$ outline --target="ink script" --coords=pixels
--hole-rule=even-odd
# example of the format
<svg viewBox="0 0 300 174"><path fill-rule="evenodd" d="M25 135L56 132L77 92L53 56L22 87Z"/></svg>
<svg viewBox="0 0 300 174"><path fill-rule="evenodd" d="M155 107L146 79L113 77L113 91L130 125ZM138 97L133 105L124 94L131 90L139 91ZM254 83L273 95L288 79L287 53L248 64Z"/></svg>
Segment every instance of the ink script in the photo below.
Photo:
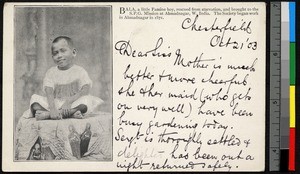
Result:
<svg viewBox="0 0 300 174"><path fill-rule="evenodd" d="M264 165L265 85L265 39L264 3L221 4L217 3L192 5L188 4L164 4L159 8L149 5L133 7L124 4L117 12L119 16L115 18L114 29L120 35L114 35L113 50L114 108L113 119L114 162L119 171L222 171L263 170Z"/></svg>

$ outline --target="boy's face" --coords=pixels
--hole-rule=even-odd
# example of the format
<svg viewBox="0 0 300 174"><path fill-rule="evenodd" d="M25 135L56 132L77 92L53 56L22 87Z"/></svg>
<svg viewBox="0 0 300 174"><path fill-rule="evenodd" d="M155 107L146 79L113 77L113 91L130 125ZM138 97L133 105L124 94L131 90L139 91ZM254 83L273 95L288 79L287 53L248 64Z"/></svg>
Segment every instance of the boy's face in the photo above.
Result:
<svg viewBox="0 0 300 174"><path fill-rule="evenodd" d="M61 69L65 70L70 68L73 64L73 60L76 55L76 51L75 49L70 47L67 41L63 39L62 39L57 42L52 44L52 56L54 61L58 66L59 69Z"/></svg>

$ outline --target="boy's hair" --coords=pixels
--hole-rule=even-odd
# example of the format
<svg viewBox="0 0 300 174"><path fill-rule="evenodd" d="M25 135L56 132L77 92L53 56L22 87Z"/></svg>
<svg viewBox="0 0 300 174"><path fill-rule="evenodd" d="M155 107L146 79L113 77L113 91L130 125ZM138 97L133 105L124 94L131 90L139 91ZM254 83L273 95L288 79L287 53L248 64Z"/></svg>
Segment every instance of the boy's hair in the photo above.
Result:
<svg viewBox="0 0 300 174"><path fill-rule="evenodd" d="M64 36L59 36L57 37L53 40L52 44L56 43L61 40L65 40L72 49L74 45L72 39L70 37Z"/></svg>

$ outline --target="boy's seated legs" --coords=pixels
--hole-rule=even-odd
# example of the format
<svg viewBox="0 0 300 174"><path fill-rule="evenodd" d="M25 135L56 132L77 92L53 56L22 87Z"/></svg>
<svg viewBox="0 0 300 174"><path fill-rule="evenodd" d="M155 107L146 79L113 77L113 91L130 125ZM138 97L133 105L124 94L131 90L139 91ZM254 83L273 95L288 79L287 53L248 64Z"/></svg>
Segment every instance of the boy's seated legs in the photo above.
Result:
<svg viewBox="0 0 300 174"><path fill-rule="evenodd" d="M48 111L39 104L40 103L35 102L31 104L30 109L33 116L34 118L35 116L37 120L41 120L50 119L50 112Z"/></svg>
<svg viewBox="0 0 300 174"><path fill-rule="evenodd" d="M62 118L83 118L83 116L82 114L86 113L87 109L87 106L83 104L80 105L74 108L71 108L68 112L64 112L64 110L60 109L59 110L59 111L62 116ZM31 111L34 117L38 120L42 120L51 119L50 112L44 108L38 103L37 104L36 102L31 105Z"/></svg>
<svg viewBox="0 0 300 174"><path fill-rule="evenodd" d="M78 106L67 111L65 111L61 109L59 110L62 114L63 118L83 118L83 115L81 115L87 112L87 106L83 104L82 104L78 105Z"/></svg>
<svg viewBox="0 0 300 174"><path fill-rule="evenodd" d="M46 97L41 96L34 94L31 99L31 102L30 109L33 116L34 118L35 116L37 120L42 120L51 119L50 114L49 108ZM83 118L83 114L87 112L88 108L86 104L78 104L78 102L72 104L72 108L67 111L65 110L60 109L58 110L59 112L62 116L62 118ZM57 102L57 106L55 107L60 108L62 104L62 103ZM75 106L74 108L74 104L76 104Z"/></svg>

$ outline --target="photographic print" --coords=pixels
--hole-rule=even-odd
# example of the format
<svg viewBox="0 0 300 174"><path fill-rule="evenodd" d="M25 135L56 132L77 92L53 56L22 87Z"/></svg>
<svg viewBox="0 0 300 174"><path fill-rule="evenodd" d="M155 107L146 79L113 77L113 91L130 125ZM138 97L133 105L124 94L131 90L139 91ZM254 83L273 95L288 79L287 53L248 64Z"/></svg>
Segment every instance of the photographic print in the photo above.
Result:
<svg viewBox="0 0 300 174"><path fill-rule="evenodd" d="M14 31L14 125L14 161L59 160L67 160L72 161L76 160L95 161L112 161L112 69L111 46L111 6L15 6Z"/></svg>

